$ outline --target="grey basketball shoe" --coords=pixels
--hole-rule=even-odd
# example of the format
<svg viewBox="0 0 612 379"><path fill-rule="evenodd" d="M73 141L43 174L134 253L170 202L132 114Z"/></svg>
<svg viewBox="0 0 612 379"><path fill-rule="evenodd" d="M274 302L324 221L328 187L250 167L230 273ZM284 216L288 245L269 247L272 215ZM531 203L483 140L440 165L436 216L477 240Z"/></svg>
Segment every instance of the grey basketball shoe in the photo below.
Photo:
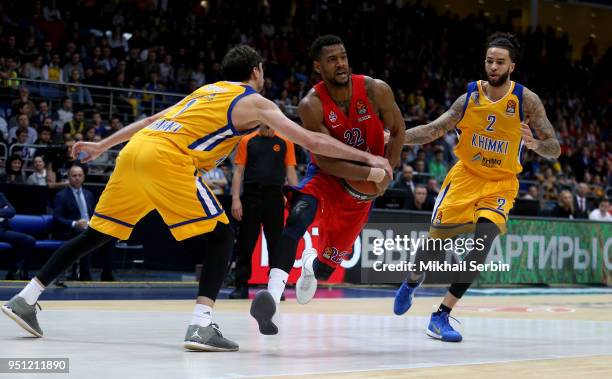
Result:
<svg viewBox="0 0 612 379"><path fill-rule="evenodd" d="M189 350L200 351L225 352L239 351L239 345L232 341L223 337L218 325L212 322L209 326L205 327L193 324L189 326L185 337L184 348Z"/></svg>
<svg viewBox="0 0 612 379"><path fill-rule="evenodd" d="M38 323L36 315L37 313L36 307L42 310L39 304L29 305L25 300L25 299L19 296L15 296L1 307L2 311L24 329L36 337L43 337L43 332Z"/></svg>
<svg viewBox="0 0 612 379"><path fill-rule="evenodd" d="M272 295L266 290L261 290L256 295L251 304L250 313L257 321L260 333L264 335L274 335L278 333L278 328L274 322L273 318L276 312L276 304Z"/></svg>

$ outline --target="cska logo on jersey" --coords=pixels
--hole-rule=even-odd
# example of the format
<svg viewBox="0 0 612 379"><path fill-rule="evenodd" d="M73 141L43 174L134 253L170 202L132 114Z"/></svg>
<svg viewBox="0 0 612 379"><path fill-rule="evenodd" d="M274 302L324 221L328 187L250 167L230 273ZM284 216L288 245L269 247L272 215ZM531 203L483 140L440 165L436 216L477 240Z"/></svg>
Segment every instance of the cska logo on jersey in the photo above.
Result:
<svg viewBox="0 0 612 379"><path fill-rule="evenodd" d="M356 110L358 115L363 115L367 113L367 107L364 101L362 100L357 100L356 105Z"/></svg>
<svg viewBox="0 0 612 379"><path fill-rule="evenodd" d="M516 101L512 100L508 100L506 108L506 112L505 110L507 116L512 117L515 115L516 111L516 105L517 105Z"/></svg>
<svg viewBox="0 0 612 379"><path fill-rule="evenodd" d="M331 123L335 123L337 120L337 116L334 111L330 111L329 116L328 114L328 118Z"/></svg>

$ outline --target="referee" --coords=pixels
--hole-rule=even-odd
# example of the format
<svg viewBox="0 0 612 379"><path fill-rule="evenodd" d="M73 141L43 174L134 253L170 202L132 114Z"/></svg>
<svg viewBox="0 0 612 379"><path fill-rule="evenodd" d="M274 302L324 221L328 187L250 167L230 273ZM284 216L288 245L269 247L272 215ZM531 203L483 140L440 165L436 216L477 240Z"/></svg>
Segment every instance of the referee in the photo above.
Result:
<svg viewBox="0 0 612 379"><path fill-rule="evenodd" d="M238 146L235 162L235 169L232 182L232 215L239 223L236 266L236 288L229 296L233 299L248 299L248 281L251 275L251 256L259 235L262 224L268 252L274 252L282 233L284 222L284 197L281 190L286 178L289 185L297 185L296 164L294 145L264 125L257 131L243 137ZM240 194L244 176L244 188L241 198ZM270 256L270 262L276 257Z"/></svg>

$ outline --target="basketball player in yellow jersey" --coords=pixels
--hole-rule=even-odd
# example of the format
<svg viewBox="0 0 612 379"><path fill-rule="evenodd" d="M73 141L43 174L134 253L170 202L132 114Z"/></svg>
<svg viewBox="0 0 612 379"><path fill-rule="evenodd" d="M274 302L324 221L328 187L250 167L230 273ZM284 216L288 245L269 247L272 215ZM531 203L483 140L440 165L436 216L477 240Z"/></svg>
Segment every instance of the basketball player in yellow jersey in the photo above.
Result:
<svg viewBox="0 0 612 379"><path fill-rule="evenodd" d="M305 130L285 117L275 104L258 94L264 85L262 57L249 46L238 46L229 51L222 61L222 71L227 81L203 86L174 106L146 119L136 122L98 143L76 143L72 152L75 157L82 152L88 154L86 161L94 159L114 145L130 140L118 157L115 169L102 195L93 215L85 215L91 219L88 229L56 251L34 279L18 294L2 307L2 311L34 336L41 337L43 333L38 323L35 308L38 297L49 283L81 256L90 252L113 238L128 239L136 223L150 211L157 210L178 241L207 234L208 244L194 312L184 342L186 349L205 351L238 351L237 344L223 337L217 325L212 322L212 309L226 272L234 238L227 217L218 201L200 177L199 169L211 169L224 160L237 144L242 135L263 123L316 154L358 161L372 166L370 180L380 183L392 170L387 160L353 148L329 136ZM75 193L75 207L85 203Z"/></svg>
<svg viewBox="0 0 612 379"><path fill-rule="evenodd" d="M406 130L405 144L425 144L443 136L455 127L460 139L454 151L459 160L447 175L436 200L431 222L430 235L434 237L447 238L470 229L474 231L476 240L481 239L482 243L465 257L470 268L470 261L484 262L493 241L498 234L505 232L507 219L518 191L518 181L516 176L522 169L520 158L524 148L530 149L546 158L557 158L560 154L560 147L551 124L547 118L543 104L535 93L509 79L515 68L516 55L519 47L513 35L498 32L488 38L485 61L486 81L482 80L468 84L466 93L459 97L447 112L431 123ZM468 289L478 272L466 275L461 275L459 280L451 285L437 312L433 313L426 332L430 337L451 342L462 341L462 336L450 326L448 319L453 307ZM410 308L415 289L424 281L424 273L412 271L397 292L394 305L394 313L401 315ZM419 262L427 252L420 251L416 257ZM534 138L530 128L535 129L538 139Z"/></svg>

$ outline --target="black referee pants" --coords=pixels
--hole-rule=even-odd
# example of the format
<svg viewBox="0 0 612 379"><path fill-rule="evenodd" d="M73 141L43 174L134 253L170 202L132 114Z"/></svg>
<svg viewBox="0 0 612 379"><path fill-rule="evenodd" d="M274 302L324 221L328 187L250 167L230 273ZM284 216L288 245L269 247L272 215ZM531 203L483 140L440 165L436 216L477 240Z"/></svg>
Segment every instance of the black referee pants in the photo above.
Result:
<svg viewBox="0 0 612 379"><path fill-rule="evenodd" d="M257 241L262 224L269 254L270 267L274 267L276 248L282 233L284 222L284 198L280 186L264 186L256 184L245 184L241 199L243 210L242 220L239 224L239 232L237 238L236 279L236 287L246 287L251 274L252 253Z"/></svg>

